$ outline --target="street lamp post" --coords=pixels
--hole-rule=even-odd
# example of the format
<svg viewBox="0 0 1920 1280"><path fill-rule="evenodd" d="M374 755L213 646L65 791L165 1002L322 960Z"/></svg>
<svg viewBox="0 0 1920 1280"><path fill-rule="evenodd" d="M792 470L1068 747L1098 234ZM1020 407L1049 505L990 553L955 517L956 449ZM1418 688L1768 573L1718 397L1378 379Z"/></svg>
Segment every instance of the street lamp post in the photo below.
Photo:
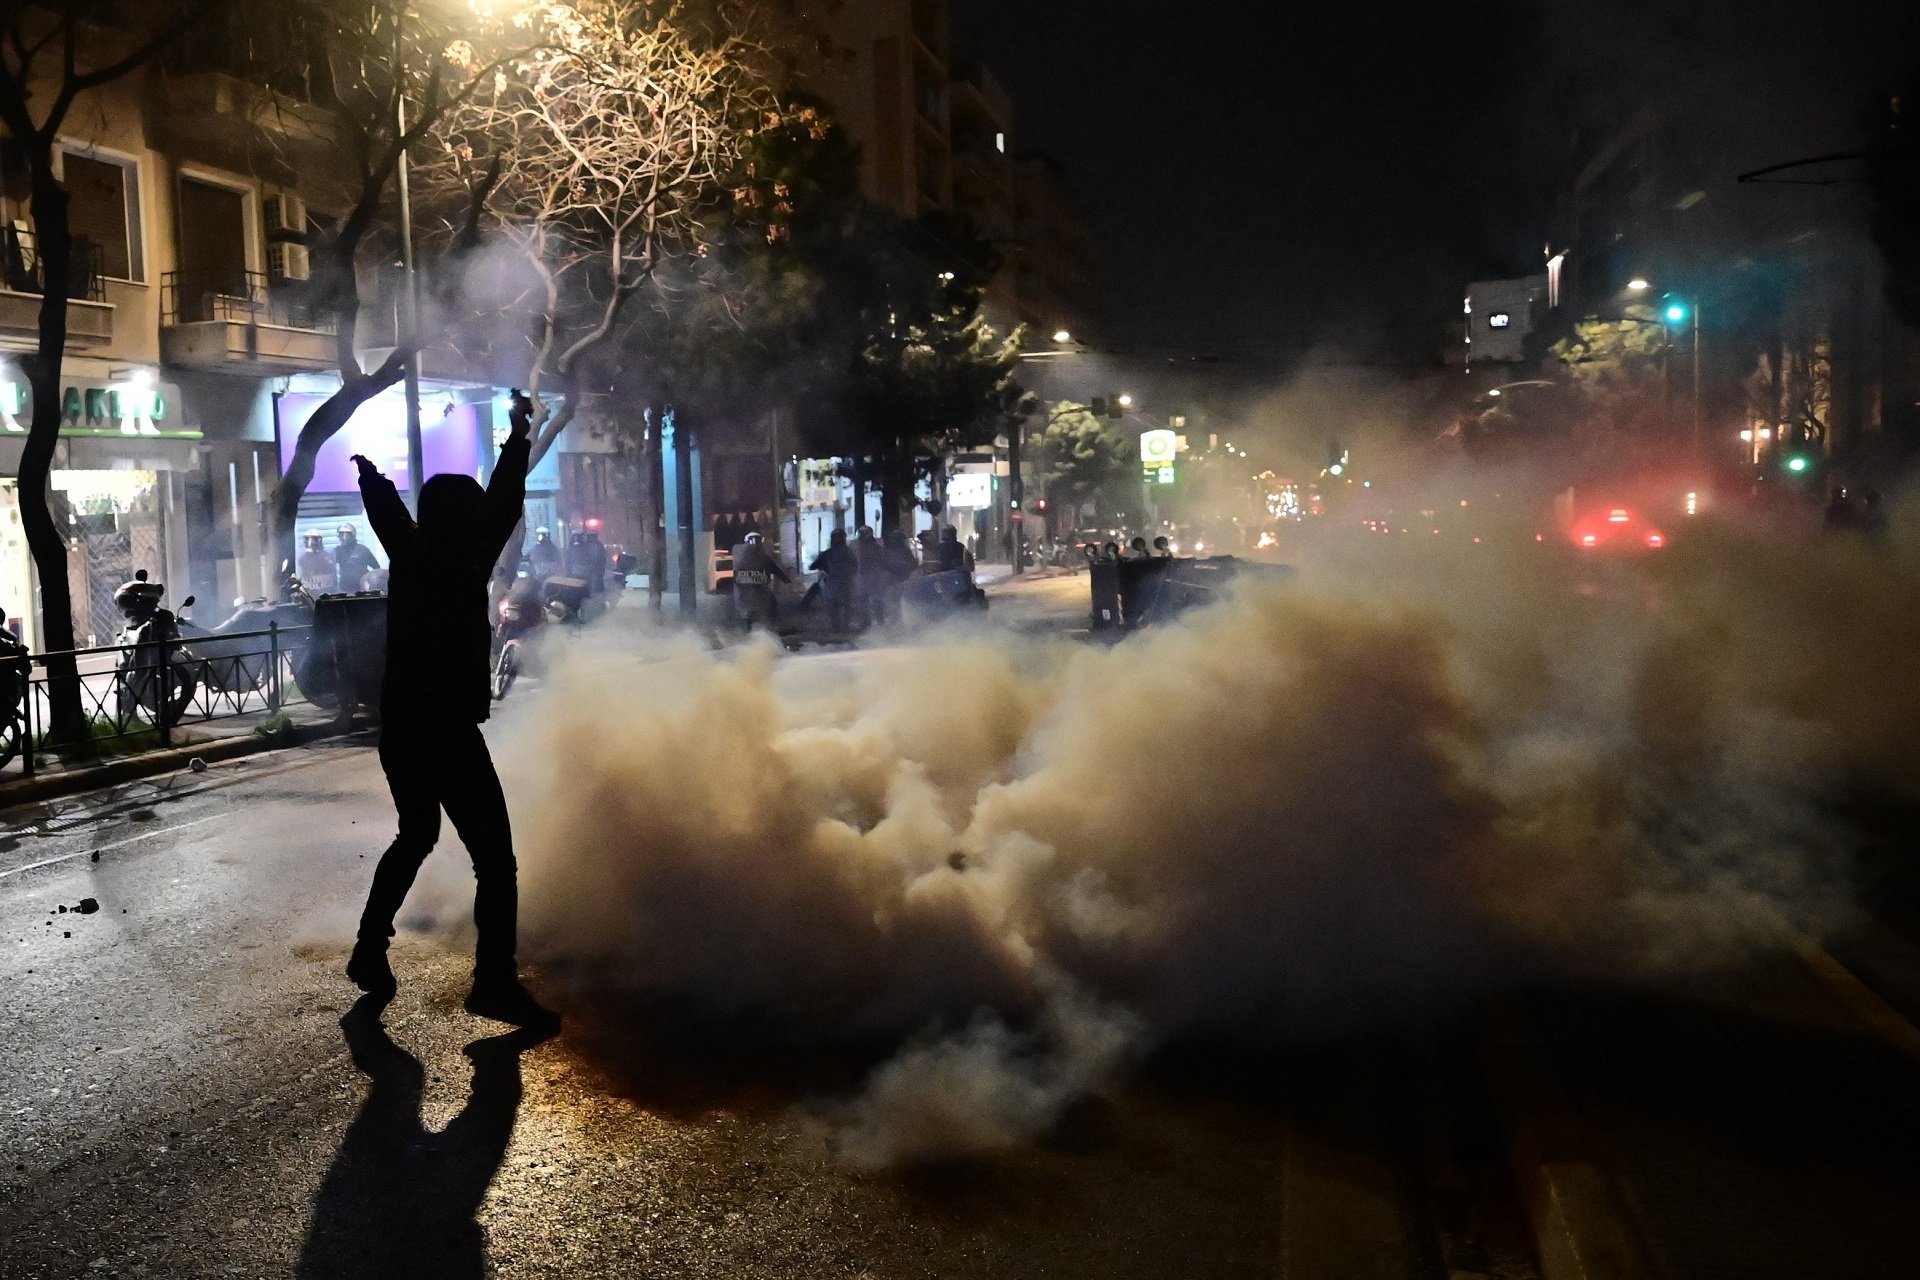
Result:
<svg viewBox="0 0 1920 1280"><path fill-rule="evenodd" d="M1013 575L1022 574L1026 566L1024 489L1022 466L1024 419L1018 419L1012 425L1008 434L1010 524L1013 528L1011 558ZM1077 350L1071 347L1072 334L1062 327L1052 334L1052 341L1065 350L1048 350L1019 353L1019 359L1026 362L1039 361L1077 354Z"/></svg>
<svg viewBox="0 0 1920 1280"><path fill-rule="evenodd" d="M418 311L411 211L408 149L401 145L396 172L403 278L400 301L399 332L395 334L396 342L413 340L418 324ZM404 365L404 387L408 458L409 494L416 514L424 475L424 452L420 410L419 362L417 350L410 353ZM407 128L404 92L396 92L396 123L399 140L404 140ZM397 8L395 16L395 72L403 74L401 31L402 13Z"/></svg>

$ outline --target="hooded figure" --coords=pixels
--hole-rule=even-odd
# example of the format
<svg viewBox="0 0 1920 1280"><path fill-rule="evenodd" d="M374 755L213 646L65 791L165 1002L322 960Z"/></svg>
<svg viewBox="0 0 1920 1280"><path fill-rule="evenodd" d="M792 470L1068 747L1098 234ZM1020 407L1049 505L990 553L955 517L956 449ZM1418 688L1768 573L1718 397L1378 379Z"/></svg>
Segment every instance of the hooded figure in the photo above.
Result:
<svg viewBox="0 0 1920 1280"><path fill-rule="evenodd" d="M830 626L837 632L845 633L849 628L849 617L855 596L859 564L843 530L834 530L830 535L828 547L815 557L809 568L820 573L820 583L829 613Z"/></svg>
<svg viewBox="0 0 1920 1280"><path fill-rule="evenodd" d="M490 710L488 587L491 571L522 515L532 403L516 393L510 414L511 430L486 489L464 474L435 474L421 487L418 522L410 517L392 482L363 457L355 456L368 518L388 555L387 660L380 707L382 727L379 755L398 813L398 833L377 866L347 974L362 991L386 1000L396 985L386 954L395 916L439 833L443 808L472 859L476 880L476 966L467 1011L532 1028L556 1029L559 1021L520 985L516 967L517 875L505 798L479 726Z"/></svg>

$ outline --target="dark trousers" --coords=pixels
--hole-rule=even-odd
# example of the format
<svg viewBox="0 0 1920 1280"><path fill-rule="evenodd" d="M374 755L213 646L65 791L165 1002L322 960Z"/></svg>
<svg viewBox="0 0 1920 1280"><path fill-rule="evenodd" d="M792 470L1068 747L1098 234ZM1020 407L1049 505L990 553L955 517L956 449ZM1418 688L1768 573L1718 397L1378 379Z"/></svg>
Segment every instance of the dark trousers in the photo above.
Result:
<svg viewBox="0 0 1920 1280"><path fill-rule="evenodd" d="M394 934L394 920L421 865L439 837L441 809L445 811L472 860L476 880L475 919L478 934L475 975L510 979L516 974L517 876L506 801L478 724L404 726L388 722L383 728L378 752L398 814L398 833L378 864L359 928L360 940L384 942Z"/></svg>

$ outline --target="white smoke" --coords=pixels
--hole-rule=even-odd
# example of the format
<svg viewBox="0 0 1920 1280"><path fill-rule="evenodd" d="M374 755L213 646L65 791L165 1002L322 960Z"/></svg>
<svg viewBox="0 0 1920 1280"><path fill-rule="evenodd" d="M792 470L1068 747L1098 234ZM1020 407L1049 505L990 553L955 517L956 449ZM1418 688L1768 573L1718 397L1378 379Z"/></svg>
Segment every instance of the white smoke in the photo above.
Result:
<svg viewBox="0 0 1920 1280"><path fill-rule="evenodd" d="M1372 553L1366 574L1334 554L1285 588L1263 587L1112 648L998 635L877 652L853 663L788 662L760 644L719 655L677 648L648 663L584 649L515 725L503 771L514 777L527 949L616 1020L626 997L673 1000L774 1031L769 1056L819 1045L878 1046L880 1061L860 1095L815 1106L828 1148L868 1166L980 1153L1024 1141L1166 1037L1204 1029L1285 1041L1404 1021L1550 965L1619 973L1719 964L1758 943L1755 904L1786 901L1816 921L1846 911L1843 848L1818 806L1842 776L1897 783L1914 776L1920 696L1903 672L1920 618L1913 546L1779 546L1703 529L1665 556L1608 569L1588 594L1546 553L1441 565L1437 549Z"/></svg>

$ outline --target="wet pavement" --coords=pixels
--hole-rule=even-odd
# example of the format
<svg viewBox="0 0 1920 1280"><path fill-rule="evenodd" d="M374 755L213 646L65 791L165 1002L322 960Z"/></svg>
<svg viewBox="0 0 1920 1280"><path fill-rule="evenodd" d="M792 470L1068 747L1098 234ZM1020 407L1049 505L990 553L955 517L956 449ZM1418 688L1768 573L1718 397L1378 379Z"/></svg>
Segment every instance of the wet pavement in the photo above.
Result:
<svg viewBox="0 0 1920 1280"><path fill-rule="evenodd" d="M0 900L11 1033L0 1052L0 1276L1125 1276L1290 1274L1283 1257L1364 1212L1315 1208L1352 1170L1309 1143L1244 1080L1224 1088L1177 1073L1081 1106L1047 1141L1018 1154L912 1174L864 1174L823 1160L784 1092L701 1075L699 1057L667 1047L613 1077L574 1047L591 1039L590 1016L575 1007L560 1039L534 1044L459 1010L466 971L457 943L404 932L394 954L402 992L381 1023L352 1015L354 993L341 977L356 906L390 823L377 763L365 743L340 741L222 764L47 807L13 809L0 854ZM464 874L457 846L436 853L437 875ZM1405 1180L1391 1173L1374 1181L1390 1199ZM1302 1219L1287 1237L1287 1204Z"/></svg>
<svg viewBox="0 0 1920 1280"><path fill-rule="evenodd" d="M1187 1045L1164 1052L1124 1086L1085 1101L1027 1150L930 1169L871 1174L832 1163L803 1115L842 1064L797 1062L694 1023L614 1026L552 979L534 981L569 1017L561 1037L538 1043L460 1011L467 964L457 928L403 913L399 999L376 1021L341 976L360 897L391 828L387 796L368 741L346 737L7 812L0 844L0 967L11 1031L0 1049L0 1277L126 1276L1223 1277L1910 1276L1919 1214L1920 956L1910 911L1882 925L1862 918L1827 951L1783 945L1740 967L1655 986L1564 982L1451 1012L1393 1042L1300 1047L1276 1057L1235 1045ZM1085 578L1040 577L994 585L996 622L1065 628L1082 612ZM798 678L840 679L866 659L851 651L790 658ZM426 875L458 898L468 872L450 835ZM538 703L530 680L492 734Z"/></svg>

